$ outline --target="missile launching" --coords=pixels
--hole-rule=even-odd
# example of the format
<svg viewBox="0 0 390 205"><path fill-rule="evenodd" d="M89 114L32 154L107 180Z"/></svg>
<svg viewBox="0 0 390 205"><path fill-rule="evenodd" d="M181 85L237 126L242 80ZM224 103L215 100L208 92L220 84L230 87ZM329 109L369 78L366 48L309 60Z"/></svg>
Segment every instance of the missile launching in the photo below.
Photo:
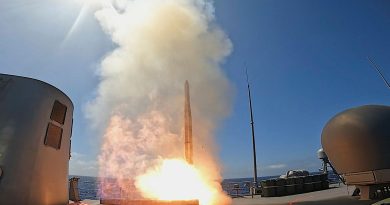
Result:
<svg viewBox="0 0 390 205"><path fill-rule="evenodd" d="M189 84L187 80L186 79L185 86L185 93L184 112L184 126L185 146L185 156L186 160L189 164L193 164L193 154L192 135L192 121L190 103Z"/></svg>

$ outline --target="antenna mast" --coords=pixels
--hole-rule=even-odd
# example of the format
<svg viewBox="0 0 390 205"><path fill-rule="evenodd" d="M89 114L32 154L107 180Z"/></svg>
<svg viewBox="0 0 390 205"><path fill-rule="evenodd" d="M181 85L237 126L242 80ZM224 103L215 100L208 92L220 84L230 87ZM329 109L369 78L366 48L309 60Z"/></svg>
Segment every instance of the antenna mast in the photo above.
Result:
<svg viewBox="0 0 390 205"><path fill-rule="evenodd" d="M385 77L381 71L380 67L376 64L375 63L369 56L367 58L371 64L373 68L377 71L386 85L390 90L390 85L388 81L387 81Z"/></svg>
<svg viewBox="0 0 390 205"><path fill-rule="evenodd" d="M249 81L247 70L246 68L246 75L248 94L249 100L250 116L250 120L252 135L253 154L254 176L254 188L257 188L258 185L257 174L256 149L255 141L254 124L253 116L252 105L251 95Z"/></svg>

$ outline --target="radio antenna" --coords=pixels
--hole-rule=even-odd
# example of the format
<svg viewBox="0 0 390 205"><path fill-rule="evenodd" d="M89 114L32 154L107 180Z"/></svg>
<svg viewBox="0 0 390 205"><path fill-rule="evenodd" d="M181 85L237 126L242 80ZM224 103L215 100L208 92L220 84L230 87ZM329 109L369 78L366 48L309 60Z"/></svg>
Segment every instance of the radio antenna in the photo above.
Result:
<svg viewBox="0 0 390 205"><path fill-rule="evenodd" d="M381 77L385 84L386 84L387 88L389 88L390 90L390 85L389 83L383 74L379 66L380 65L377 65L368 55L367 57L368 61L370 62L372 67L376 70Z"/></svg>
<svg viewBox="0 0 390 205"><path fill-rule="evenodd" d="M253 188L255 189L258 187L257 170L256 150L255 140L254 125L253 115L252 104L251 94L249 80L246 64L245 66L245 70L247 85L248 96L249 100L250 118L251 129L252 137L253 158L254 180L253 182L254 184ZM253 194L252 197L253 199Z"/></svg>

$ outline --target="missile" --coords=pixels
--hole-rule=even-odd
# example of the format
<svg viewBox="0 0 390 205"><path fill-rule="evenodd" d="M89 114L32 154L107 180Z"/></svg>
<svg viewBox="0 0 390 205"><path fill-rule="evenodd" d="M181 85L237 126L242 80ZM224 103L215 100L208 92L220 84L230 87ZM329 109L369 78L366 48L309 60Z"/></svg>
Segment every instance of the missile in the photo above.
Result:
<svg viewBox="0 0 390 205"><path fill-rule="evenodd" d="M184 127L185 147L185 156L186 160L189 164L193 164L193 154L192 135L192 121L190 103L189 84L187 80L185 82L185 92L184 111Z"/></svg>

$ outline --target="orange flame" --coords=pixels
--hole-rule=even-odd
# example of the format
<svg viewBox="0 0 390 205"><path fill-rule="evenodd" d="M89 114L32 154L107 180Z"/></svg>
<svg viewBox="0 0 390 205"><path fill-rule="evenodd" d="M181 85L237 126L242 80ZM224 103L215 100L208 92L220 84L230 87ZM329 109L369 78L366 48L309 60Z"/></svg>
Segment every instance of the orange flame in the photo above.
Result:
<svg viewBox="0 0 390 205"><path fill-rule="evenodd" d="M138 176L135 183L136 187L140 190L143 196L147 198L162 200L193 200L198 199L201 204L211 204L215 195L217 190L213 187L204 179L199 171L195 167L180 159L168 159L163 161L161 165L152 169L149 169L145 174Z"/></svg>

